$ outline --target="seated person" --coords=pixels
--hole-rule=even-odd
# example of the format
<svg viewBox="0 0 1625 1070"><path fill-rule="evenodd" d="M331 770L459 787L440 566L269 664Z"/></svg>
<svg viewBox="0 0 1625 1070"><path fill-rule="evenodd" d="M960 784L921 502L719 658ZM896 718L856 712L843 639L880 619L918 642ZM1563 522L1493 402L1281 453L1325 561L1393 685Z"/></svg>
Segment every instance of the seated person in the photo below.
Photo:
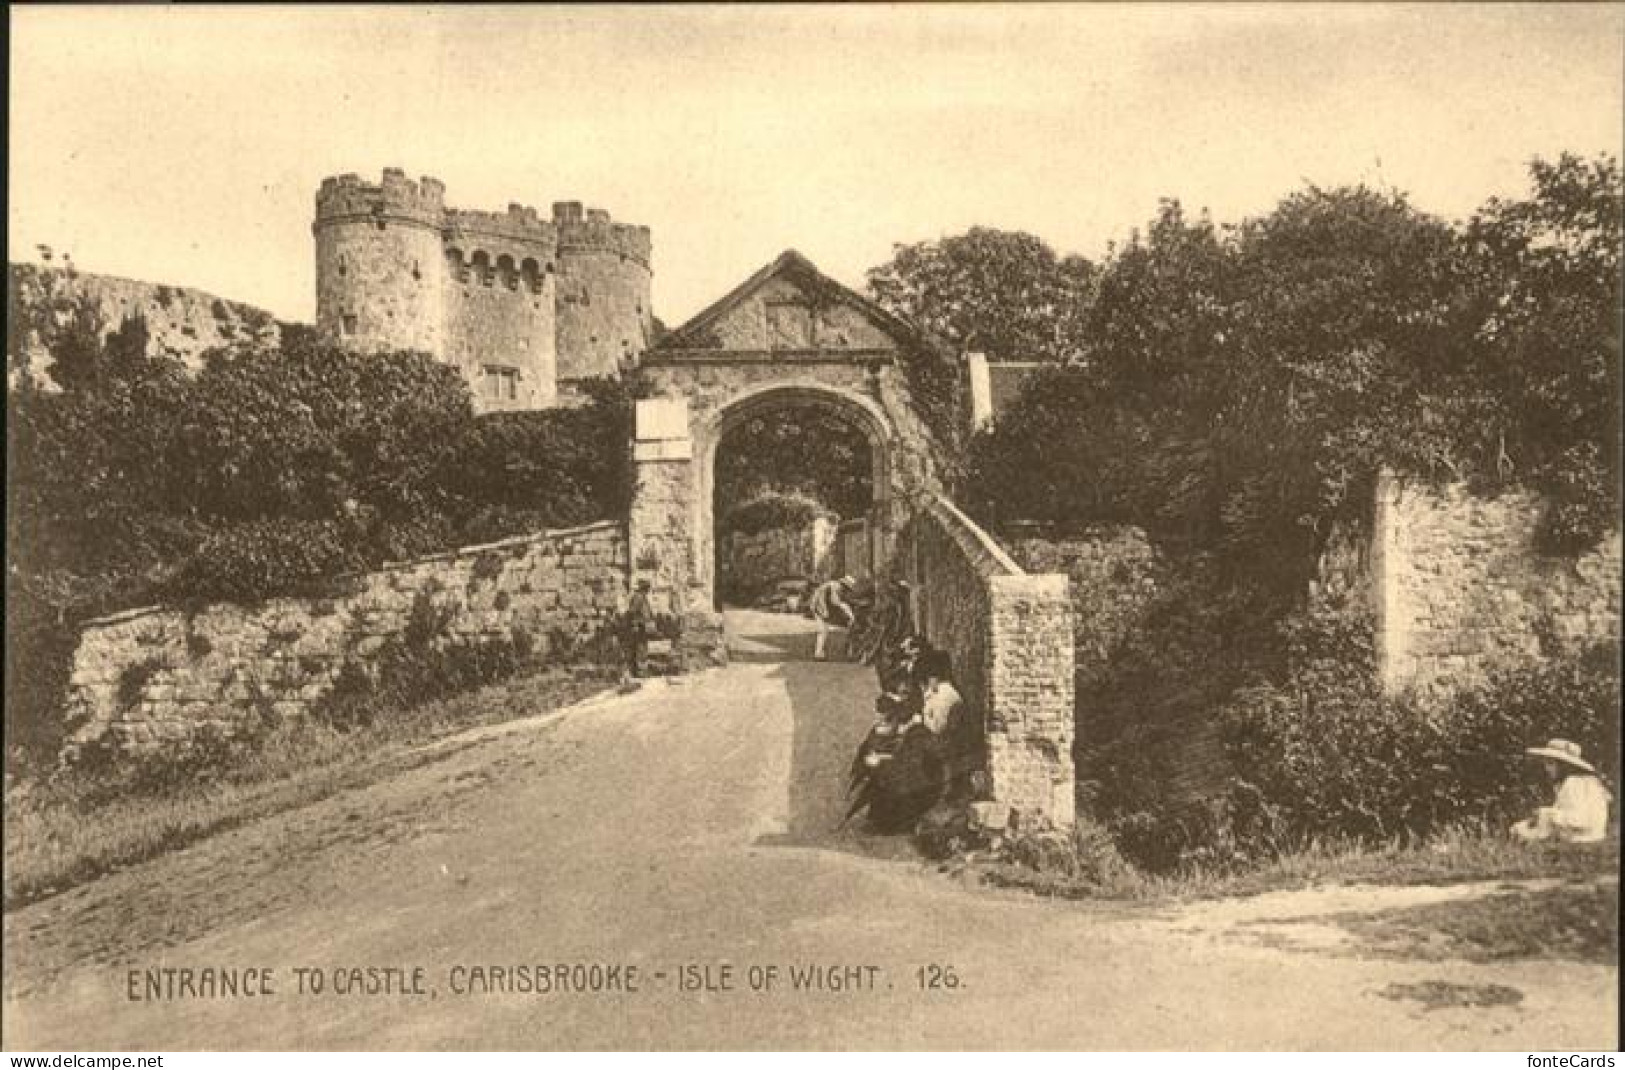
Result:
<svg viewBox="0 0 1625 1070"><path fill-rule="evenodd" d="M898 728L896 743L889 753L877 753L865 759L872 769L867 795L870 826L874 831L887 834L911 831L916 823L942 795L945 782L945 773L935 738L918 715Z"/></svg>
<svg viewBox="0 0 1625 1070"><path fill-rule="evenodd" d="M910 586L905 580L892 579L883 587L881 596L868 616L869 623L859 659L863 664L875 666L878 674L883 661L894 654L897 645L910 631Z"/></svg>
<svg viewBox="0 0 1625 1070"><path fill-rule="evenodd" d="M964 801L971 793L971 775L981 767L980 741L962 697L951 681L951 660L946 652L933 649L920 653L915 674L922 679L922 721L935 737L945 775L945 797L951 801Z"/></svg>
<svg viewBox="0 0 1625 1070"><path fill-rule="evenodd" d="M1599 841L1606 835L1610 794L1591 764L1583 760L1581 748L1569 740L1552 739L1543 747L1528 748L1525 754L1541 759L1547 776L1556 788L1554 805L1538 808L1532 817L1513 826L1511 833L1521 840L1587 843Z"/></svg>
<svg viewBox="0 0 1625 1070"><path fill-rule="evenodd" d="M906 697L882 693L875 701L876 721L857 749L850 771L847 795L851 795L867 782L877 763L870 761L871 756L890 753L895 747L901 728L911 719L912 711Z"/></svg>

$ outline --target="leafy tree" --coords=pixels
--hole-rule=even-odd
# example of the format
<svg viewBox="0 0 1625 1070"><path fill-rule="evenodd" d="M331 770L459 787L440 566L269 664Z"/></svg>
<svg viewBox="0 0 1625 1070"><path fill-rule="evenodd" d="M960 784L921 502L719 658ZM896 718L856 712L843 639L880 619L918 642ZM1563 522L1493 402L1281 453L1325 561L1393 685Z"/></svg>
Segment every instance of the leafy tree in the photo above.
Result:
<svg viewBox="0 0 1625 1070"><path fill-rule="evenodd" d="M868 288L875 301L958 351L977 349L997 360L1048 360L1060 363L1082 355L1082 317L1093 276L1092 264L1078 256L1058 257L1048 245L1030 234L974 227L966 234L937 241L895 246L891 261L868 272Z"/></svg>
<svg viewBox="0 0 1625 1070"><path fill-rule="evenodd" d="M914 400L936 438L946 476L952 481L959 475L968 410L961 357L968 350L984 351L994 360L1043 360L1061 362L1079 359L1084 349L1082 321L1094 279L1093 265L1079 256L1058 257L1046 243L1026 233L974 228L965 234L930 242L896 246L891 261L868 271L868 291L877 304L917 326L924 336L920 347L902 355L903 368Z"/></svg>
<svg viewBox="0 0 1625 1070"><path fill-rule="evenodd" d="M1075 525L1133 522L1170 550L1173 568L1139 629L1124 639L1087 697L1094 733L1080 765L1097 779L1089 788L1124 834L1145 841L1236 836L1182 814L1155 815L1144 786L1166 781L1142 756L1171 752L1243 687L1270 700L1248 707L1266 739L1309 755L1390 745L1417 722L1413 712L1300 673L1281 638L1303 631L1306 586L1333 522L1360 523L1373 476L1385 466L1414 476L1468 480L1485 488L1533 485L1557 503L1546 518L1551 547L1577 549L1618 523L1621 193L1617 164L1568 158L1532 167L1535 189L1529 200L1494 203L1456 228L1412 208L1401 195L1362 188L1298 191L1268 214L1221 232L1166 203L1151 227L1102 265L1082 360L1037 379L993 432L974 443L971 506L997 522L1028 517ZM1333 660L1371 687L1371 675L1350 657L1369 637L1369 621L1338 620ZM1335 790L1374 808L1411 797L1365 779L1357 761ZM1288 757L1279 756L1268 805L1285 807L1300 786ZM1501 730L1482 718L1468 726L1472 746L1494 750ZM1428 802L1441 814L1480 806L1481 799L1446 792ZM1321 807L1315 820L1352 828L1345 812Z"/></svg>
<svg viewBox="0 0 1625 1070"><path fill-rule="evenodd" d="M1554 501L1543 532L1555 549L1587 545L1618 523L1620 478L1621 244L1625 206L1619 162L1609 156L1587 161L1566 153L1555 162L1532 161L1533 197L1525 200L1492 200L1468 223L1464 238L1473 267L1478 316L1474 341L1481 350L1480 373L1497 409L1485 422L1496 431L1499 473L1536 485Z"/></svg>

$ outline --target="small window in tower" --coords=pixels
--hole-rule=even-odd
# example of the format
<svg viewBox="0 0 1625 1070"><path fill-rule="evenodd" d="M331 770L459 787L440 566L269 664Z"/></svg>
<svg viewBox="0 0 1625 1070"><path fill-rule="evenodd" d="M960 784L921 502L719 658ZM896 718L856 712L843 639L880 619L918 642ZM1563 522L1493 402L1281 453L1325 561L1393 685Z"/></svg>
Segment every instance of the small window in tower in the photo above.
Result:
<svg viewBox="0 0 1625 1070"><path fill-rule="evenodd" d="M516 368L505 366L488 366L483 369L482 393L486 399L497 401L510 401L517 400L517 386L520 374Z"/></svg>
<svg viewBox="0 0 1625 1070"><path fill-rule="evenodd" d="M378 231L384 231L387 227L387 222L380 218L375 220L375 226Z"/></svg>
<svg viewBox="0 0 1625 1070"><path fill-rule="evenodd" d="M347 313L342 315L342 333L345 335L354 335L357 330L357 316L352 313Z"/></svg>
<svg viewBox="0 0 1625 1070"><path fill-rule="evenodd" d="M418 261L414 260L412 267L412 276L414 280L421 281L422 275L420 265Z"/></svg>
<svg viewBox="0 0 1625 1070"><path fill-rule="evenodd" d="M339 277L345 277L347 274L347 257L341 256L338 262L337 269Z"/></svg>

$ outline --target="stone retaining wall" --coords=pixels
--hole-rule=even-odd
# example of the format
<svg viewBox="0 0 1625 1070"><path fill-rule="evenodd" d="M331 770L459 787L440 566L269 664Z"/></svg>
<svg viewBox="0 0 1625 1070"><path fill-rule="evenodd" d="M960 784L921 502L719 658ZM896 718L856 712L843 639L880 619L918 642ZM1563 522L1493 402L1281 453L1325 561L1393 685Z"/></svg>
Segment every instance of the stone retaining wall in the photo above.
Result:
<svg viewBox="0 0 1625 1070"><path fill-rule="evenodd" d="M1527 492L1478 497L1459 485L1437 488L1385 476L1378 484L1369 548L1365 556L1344 553L1344 577L1352 568L1369 592L1376 624L1380 675L1386 689L1446 690L1474 683L1496 667L1573 651L1598 641L1619 640L1621 605L1621 540L1617 532L1590 551L1577 556L1546 555L1537 550L1536 535L1544 504Z"/></svg>
<svg viewBox="0 0 1625 1070"><path fill-rule="evenodd" d="M206 725L228 732L267 714L286 720L307 716L348 663L368 665L389 642L402 637L415 613L433 610L440 642L508 640L560 655L610 626L625 600L627 575L626 542L622 525L607 522L574 529L535 534L419 559L336 581L333 598L278 598L256 605L215 604L194 612L173 608L138 609L90 622L82 632L70 679L67 707L75 729L69 748L109 735L120 745L139 752L184 740Z"/></svg>
<svg viewBox="0 0 1625 1070"><path fill-rule="evenodd" d="M914 585L916 622L927 638L952 656L955 678L969 708L982 718L994 798L1011 806L1023 824L1069 826L1074 822L1074 771L1072 755L1074 714L1073 613L1065 574L1028 575L992 539L949 502L939 497L926 502L904 529L898 546L900 567Z"/></svg>

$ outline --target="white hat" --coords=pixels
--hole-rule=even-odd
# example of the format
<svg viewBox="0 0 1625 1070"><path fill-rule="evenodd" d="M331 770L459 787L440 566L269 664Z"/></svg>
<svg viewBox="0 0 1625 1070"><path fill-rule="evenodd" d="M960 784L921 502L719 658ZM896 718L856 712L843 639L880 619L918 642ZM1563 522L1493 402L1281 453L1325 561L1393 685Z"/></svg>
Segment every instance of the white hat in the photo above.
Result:
<svg viewBox="0 0 1625 1070"><path fill-rule="evenodd" d="M1531 756L1551 759L1567 763L1587 772L1595 773L1594 767L1581 758L1582 750L1578 744L1563 739L1553 738L1543 747L1527 748L1525 753Z"/></svg>

